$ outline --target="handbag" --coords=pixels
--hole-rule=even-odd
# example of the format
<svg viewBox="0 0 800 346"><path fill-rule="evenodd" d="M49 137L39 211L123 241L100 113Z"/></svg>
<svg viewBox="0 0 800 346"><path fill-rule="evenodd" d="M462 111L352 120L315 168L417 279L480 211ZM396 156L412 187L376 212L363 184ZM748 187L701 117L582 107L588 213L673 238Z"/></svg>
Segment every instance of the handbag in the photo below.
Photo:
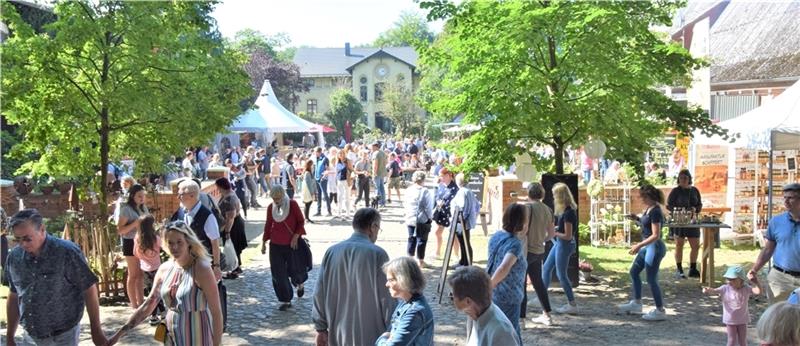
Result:
<svg viewBox="0 0 800 346"><path fill-rule="evenodd" d="M236 255L235 249L230 238L225 243L222 254L220 262L220 269L223 271L227 271L229 272L235 270L239 265Z"/></svg>
<svg viewBox="0 0 800 346"><path fill-rule="evenodd" d="M156 327L154 337L153 335L154 340L159 341L157 342L163 343L166 341L167 331L167 327L165 323L164 322L160 322Z"/></svg>

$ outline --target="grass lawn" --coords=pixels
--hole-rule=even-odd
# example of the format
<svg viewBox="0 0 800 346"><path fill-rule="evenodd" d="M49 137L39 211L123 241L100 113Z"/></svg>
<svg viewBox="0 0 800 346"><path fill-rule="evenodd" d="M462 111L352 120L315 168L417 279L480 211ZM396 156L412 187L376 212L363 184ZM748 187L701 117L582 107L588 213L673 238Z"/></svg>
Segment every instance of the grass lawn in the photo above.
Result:
<svg viewBox="0 0 800 346"><path fill-rule="evenodd" d="M590 245L582 245L579 250L581 259L587 259L594 267L593 273L615 279L628 280L628 271L634 256L628 254L629 248L617 247L594 247ZM758 247L742 245L734 247L727 243L723 242L722 247L715 250L715 275L720 281L728 264L742 264L748 269L756 259L760 250ZM674 243L668 242L667 247L667 253L661 264L661 275L671 275L676 269L674 258ZM689 254L689 248L687 243L684 248L683 262L684 270L688 270ZM698 260L700 263L702 254L701 248Z"/></svg>

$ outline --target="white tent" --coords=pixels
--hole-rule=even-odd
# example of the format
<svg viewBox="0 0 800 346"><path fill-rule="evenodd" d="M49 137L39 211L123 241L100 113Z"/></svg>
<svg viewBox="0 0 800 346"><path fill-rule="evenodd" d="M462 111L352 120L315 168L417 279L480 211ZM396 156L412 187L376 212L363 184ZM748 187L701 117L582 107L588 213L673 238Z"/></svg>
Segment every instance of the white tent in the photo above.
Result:
<svg viewBox="0 0 800 346"><path fill-rule="evenodd" d="M731 133L739 133L741 137L732 143L726 142L717 136L707 137L696 132L694 138L695 144L708 144L727 145L740 148L758 149L766 151L773 150L800 150L800 82L796 82L773 100L764 105L733 119L721 122L718 125L726 129Z"/></svg>
<svg viewBox="0 0 800 346"><path fill-rule="evenodd" d="M769 161L768 217L772 217L773 187L773 150L800 150L800 80L771 101L734 119L721 122L718 125L726 129L732 134L737 133L741 136L732 143L722 140L719 136L707 137L696 131L693 140L694 145L701 144L726 145L736 148L756 149L770 152Z"/></svg>
<svg viewBox="0 0 800 346"><path fill-rule="evenodd" d="M324 144L324 141L320 126L311 122L304 120L285 108L276 97L269 80L266 80L263 85L255 104L256 107L248 110L239 116L232 125L227 128L232 132L252 132L265 134L266 140L270 141L275 133L317 132L318 138L318 143Z"/></svg>
<svg viewBox="0 0 800 346"><path fill-rule="evenodd" d="M251 109L239 116L229 130L235 132L253 132L264 131L274 133L310 132L315 125L317 125L302 119L282 106L276 97L268 79L263 85L260 93L255 103L256 108Z"/></svg>

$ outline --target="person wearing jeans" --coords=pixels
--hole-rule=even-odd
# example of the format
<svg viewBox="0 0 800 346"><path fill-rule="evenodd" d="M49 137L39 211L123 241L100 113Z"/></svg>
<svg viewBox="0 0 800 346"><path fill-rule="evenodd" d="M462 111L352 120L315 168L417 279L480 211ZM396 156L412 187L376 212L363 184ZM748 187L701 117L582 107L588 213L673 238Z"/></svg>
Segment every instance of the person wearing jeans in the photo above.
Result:
<svg viewBox="0 0 800 346"><path fill-rule="evenodd" d="M555 232L552 211L548 206L541 202L545 194L545 190L540 182L532 182L528 188L528 196L529 202L526 204L528 208L527 254L526 259L528 264L527 269L528 276L532 283L543 310L541 317L532 318L532 322L545 325L552 325L552 320L550 314L552 310L550 304L547 290L542 277L542 265L545 258L545 249L544 242L548 239L553 238ZM521 310L523 313L526 309L527 303L527 295L524 295Z"/></svg>
<svg viewBox="0 0 800 346"><path fill-rule="evenodd" d="M640 197L647 208L641 217L631 214L629 218L640 222L642 233L642 241L632 246L629 253L636 256L632 264L630 271L633 289L633 298L630 302L618 306L619 310L626 313L642 313L642 282L639 274L645 270L647 281L651 289L656 308L641 317L646 320L655 321L666 319L662 295L658 281L659 266L666 253L666 247L661 238L661 229L664 219L660 206L664 201L664 196L662 192L651 185L645 185L640 190Z"/></svg>
<svg viewBox="0 0 800 346"><path fill-rule="evenodd" d="M405 198L403 202L404 210L404 219L408 232L407 254L411 257L417 256L419 265L424 268L429 266L424 261L427 241L429 233L431 229L432 221L434 199L430 191L424 187L425 173L421 171L418 171L413 174L412 179L414 183L406 189Z"/></svg>
<svg viewBox="0 0 800 346"><path fill-rule="evenodd" d="M328 215L331 216L331 209L330 200L327 193L328 179L327 175L324 173L327 171L329 163L329 159L324 155L322 146L315 149L316 161L314 175L316 181L318 185L316 190L317 208L317 213L313 216L321 216L321 209L323 201L326 204Z"/></svg>
<svg viewBox="0 0 800 346"><path fill-rule="evenodd" d="M545 261L542 274L542 279L546 290L549 286L554 268L558 278L568 300L567 304L555 309L558 313L576 314L578 310L575 300L570 281L567 274L567 269L570 256L575 252L576 246L575 237L573 236L578 229L577 225L578 221L577 214L575 210L577 206L574 201L573 196L568 186L562 183L556 183L552 190L554 199L555 213L558 217L557 227L555 229L553 245Z"/></svg>
<svg viewBox="0 0 800 346"><path fill-rule="evenodd" d="M387 172L386 168L387 162L387 156L380 148L380 143L376 142L372 144L372 174L374 183L376 187L376 193L379 198L379 202L380 206L385 206L386 201L385 180L387 176Z"/></svg>

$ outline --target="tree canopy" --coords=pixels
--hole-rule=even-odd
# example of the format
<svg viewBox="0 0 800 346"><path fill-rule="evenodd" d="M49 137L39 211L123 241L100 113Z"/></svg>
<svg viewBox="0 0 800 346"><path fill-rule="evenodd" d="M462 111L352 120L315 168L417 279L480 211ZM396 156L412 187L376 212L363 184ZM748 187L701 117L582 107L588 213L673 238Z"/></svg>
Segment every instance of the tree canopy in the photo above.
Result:
<svg viewBox="0 0 800 346"><path fill-rule="evenodd" d="M258 96L264 81L269 80L281 104L294 111L299 100L298 93L308 92L309 88L300 77L300 68L289 59L281 58L282 52L277 49L289 43L289 39L285 32L270 36L252 29L246 29L236 33L231 45L248 58L244 68L250 78L250 83L252 90L251 97L244 101L243 108L251 106Z"/></svg>
<svg viewBox="0 0 800 346"><path fill-rule="evenodd" d="M325 113L325 115L330 121L339 134L344 135L346 122L349 121L354 130L358 122L361 122L364 113L362 105L350 91L346 89L338 89L330 94L330 110Z"/></svg>
<svg viewBox="0 0 800 346"><path fill-rule="evenodd" d="M55 4L54 11L58 19L44 28L49 34L35 34L6 1L2 3L2 21L8 24L13 34L2 46L2 112L10 123L18 124L24 133L24 140L12 149L14 156L35 152L40 154L40 159L25 164L21 169L39 175L44 174L76 177L99 188L106 185L105 168L110 160L129 156L136 160L138 172L160 171L165 154L181 152L187 146L207 143L214 133L223 131L240 112L239 102L249 96L247 76L242 69L244 57L228 49L214 26L211 14L215 2L115 2L66 1ZM101 194L105 199L106 189L100 188Z"/></svg>
<svg viewBox="0 0 800 346"><path fill-rule="evenodd" d="M422 119L420 117L414 99L414 95L400 82L388 83L383 92L383 99L382 104L384 112L384 116L388 117L394 124L399 135L404 138L408 134L421 132Z"/></svg>
<svg viewBox="0 0 800 346"><path fill-rule="evenodd" d="M426 46L433 42L435 35L430 29L426 20L423 16L415 12L406 11L402 13L399 19L395 22L393 27L381 33L372 45L378 47L390 47L411 46L415 47L419 45Z"/></svg>
<svg viewBox="0 0 800 346"><path fill-rule="evenodd" d="M652 31L651 26L670 24L671 14L681 5L671 2L495 1L466 1L458 5L442 0L421 2L421 7L429 10L429 19L448 19L445 30L429 49L421 53L422 70L436 71L432 76L441 80L422 84L427 109L441 115L465 114L465 123L481 124L483 129L456 145L465 158L464 169L471 170L512 162L515 153L528 150L533 156L538 145L553 147L556 173L564 173L563 152L567 147L582 144L590 138L599 138L607 144L609 156L640 163L649 141L670 127L690 135L695 128L707 134L727 134L724 130L713 124L702 109L682 106L659 91L657 86L686 84L693 69L703 66L703 61L693 58L683 47Z"/></svg>

